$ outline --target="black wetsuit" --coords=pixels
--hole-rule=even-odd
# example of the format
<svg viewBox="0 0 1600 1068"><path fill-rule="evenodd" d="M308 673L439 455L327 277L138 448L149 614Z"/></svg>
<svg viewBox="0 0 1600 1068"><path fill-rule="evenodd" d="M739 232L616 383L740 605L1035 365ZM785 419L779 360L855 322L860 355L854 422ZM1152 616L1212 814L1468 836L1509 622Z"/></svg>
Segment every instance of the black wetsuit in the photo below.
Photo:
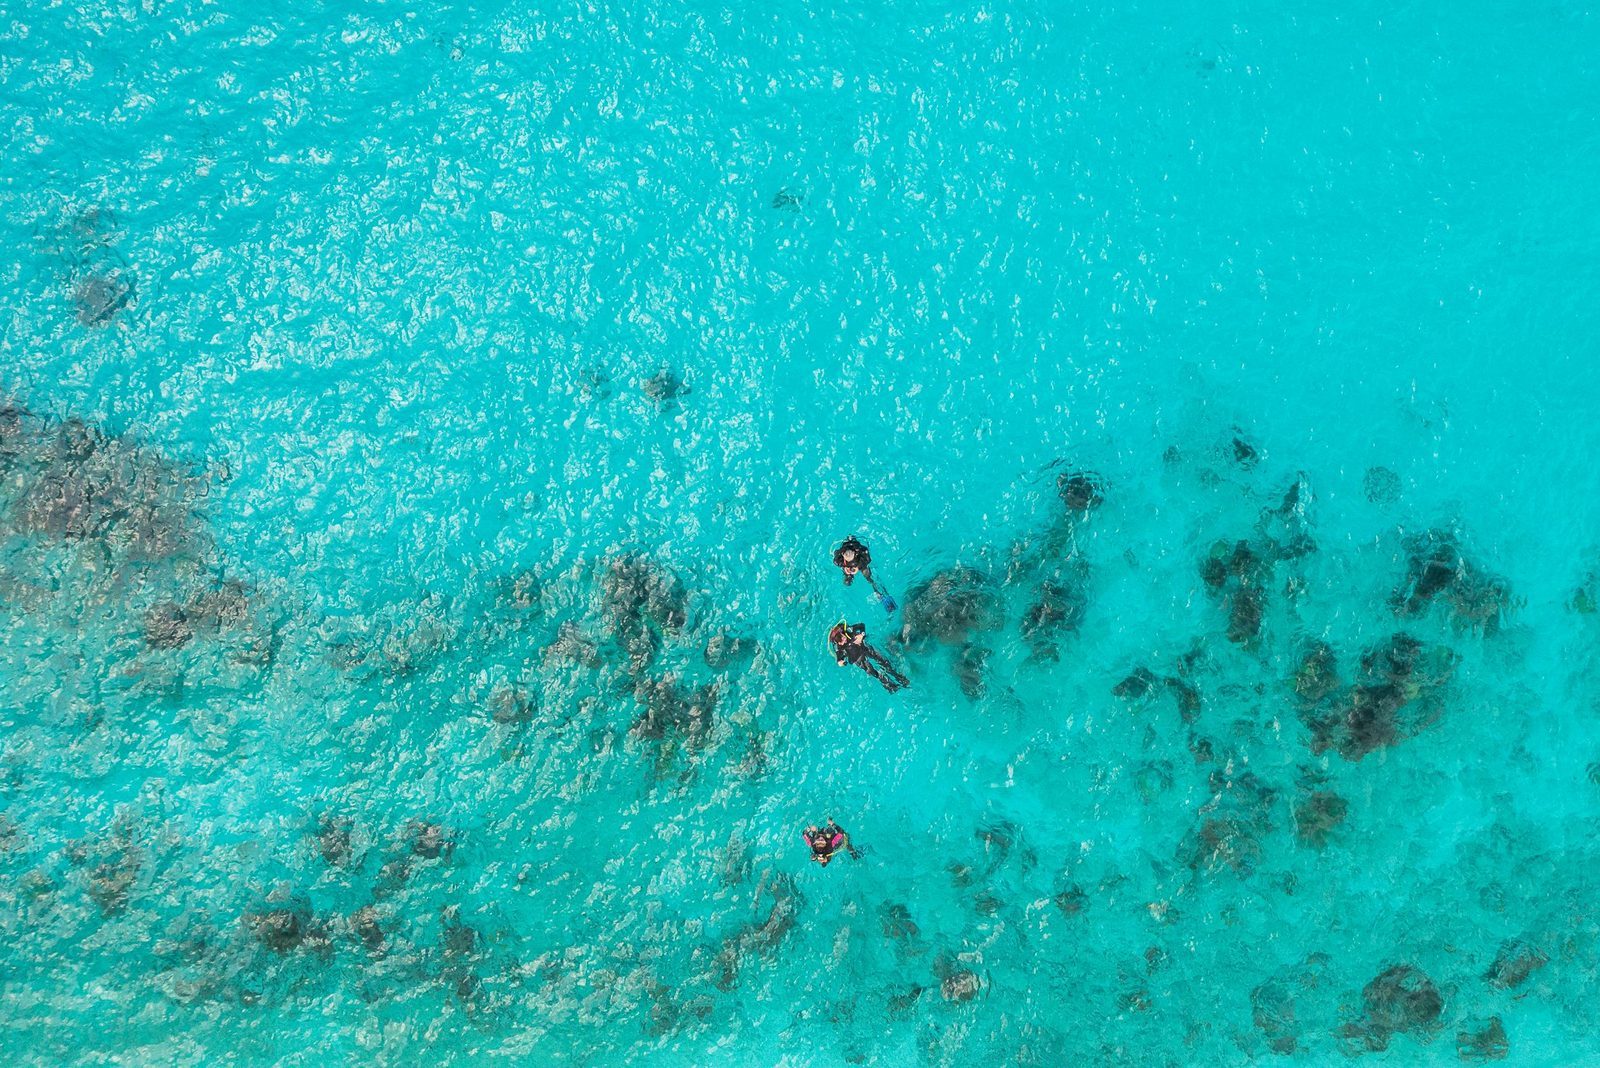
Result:
<svg viewBox="0 0 1600 1068"><path fill-rule="evenodd" d="M843 569L851 566L867 577L868 581L872 583L870 571L871 557L867 547L853 536L844 541L834 552L833 561L844 573L844 583L849 586L853 581L854 574ZM854 560L845 561L844 555L845 551L854 551Z"/></svg>
<svg viewBox="0 0 1600 1068"><path fill-rule="evenodd" d="M869 548L852 535L844 541L833 553L833 563L842 570L846 586L851 585L857 572L864 576L872 590L886 609L891 612L896 608L895 603L878 581L871 570L871 557ZM846 561L843 554L848 550L854 553L853 559ZM854 571L845 569L853 567Z"/></svg>
<svg viewBox="0 0 1600 1068"><path fill-rule="evenodd" d="M847 662L861 668L883 685L890 693L909 685L909 680L893 666L885 656L863 641L857 642L854 637L865 634L865 625L859 623L848 626L833 644L836 660L841 664Z"/></svg>

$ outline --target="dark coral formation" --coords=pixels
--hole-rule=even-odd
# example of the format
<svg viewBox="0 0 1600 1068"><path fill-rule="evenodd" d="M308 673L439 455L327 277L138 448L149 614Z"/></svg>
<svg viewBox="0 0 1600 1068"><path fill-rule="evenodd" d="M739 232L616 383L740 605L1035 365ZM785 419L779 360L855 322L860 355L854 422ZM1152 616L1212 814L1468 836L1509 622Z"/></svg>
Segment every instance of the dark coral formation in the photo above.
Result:
<svg viewBox="0 0 1600 1068"><path fill-rule="evenodd" d="M1246 878L1254 871L1262 852L1261 838L1273 828L1272 812L1277 794L1251 771L1223 769L1210 773L1209 785L1214 795L1199 809L1200 823L1185 838L1178 850L1179 860L1196 873L1230 872Z"/></svg>
<svg viewBox="0 0 1600 1068"><path fill-rule="evenodd" d="M1087 512L1100 506L1104 500L1102 479L1092 472L1069 472L1059 476L1057 486L1059 495L1069 511L1076 512Z"/></svg>
<svg viewBox="0 0 1600 1068"><path fill-rule="evenodd" d="M311 917L308 907L271 909L248 917L247 922L253 934L262 945L276 953L285 954L298 947L304 939L310 927Z"/></svg>
<svg viewBox="0 0 1600 1068"><path fill-rule="evenodd" d="M663 369L643 382L641 387L645 395L660 410L664 412L675 411L679 406L680 399L690 393L691 389L681 378L677 372L671 369Z"/></svg>
<svg viewBox="0 0 1600 1068"><path fill-rule="evenodd" d="M988 655L982 636L1001 627L1003 622L999 598L987 575L973 568L957 566L939 572L909 591L903 617L904 621L899 641L913 650L922 650L931 645L952 647L952 668L965 694L974 699L982 695L986 686L985 671Z"/></svg>
<svg viewBox="0 0 1600 1068"><path fill-rule="evenodd" d="M675 676L669 675L658 678L642 678L636 686L633 694L641 709L632 724L631 732L634 737L645 740L659 741L671 737L681 737L691 745L698 745L708 737L713 726L719 691L714 683L689 689Z"/></svg>
<svg viewBox="0 0 1600 1068"><path fill-rule="evenodd" d="M1500 1016L1492 1016L1486 1019L1466 1020L1457 1032L1457 1053L1460 1060L1470 1063L1504 1060L1509 1054L1509 1040Z"/></svg>
<svg viewBox="0 0 1600 1068"><path fill-rule="evenodd" d="M787 937L796 924L803 901L789 876L779 875L763 888L772 898L771 906L764 920L748 922L722 940L713 960L713 983L719 990L730 991L737 987L741 971L752 958L769 957Z"/></svg>
<svg viewBox="0 0 1600 1068"><path fill-rule="evenodd" d="M605 367L598 364L592 364L581 370L578 381L579 398L585 402L594 402L608 400L615 391L611 375Z"/></svg>
<svg viewBox="0 0 1600 1068"><path fill-rule="evenodd" d="M1311 954L1303 962L1287 967L1253 989L1250 995L1253 1023L1264 1036L1271 1052L1284 1055L1296 1053L1307 1031L1316 1028L1317 1004L1327 999L1324 991L1325 973L1330 962L1327 955Z"/></svg>
<svg viewBox="0 0 1600 1068"><path fill-rule="evenodd" d="M1059 643L1062 637L1077 633L1088 605L1089 565L1081 556L1075 556L1048 571L1038 584L1021 620L1020 634L1028 644L1034 660L1052 662L1059 660Z"/></svg>
<svg viewBox="0 0 1600 1068"><path fill-rule="evenodd" d="M1155 688L1159 681L1155 675L1144 667L1138 667L1113 687L1112 695L1122 699L1136 699L1144 697Z"/></svg>
<svg viewBox="0 0 1600 1068"><path fill-rule="evenodd" d="M1233 643L1247 643L1259 635L1266 606L1265 583L1270 579L1270 564L1246 541L1229 542L1224 540L1215 543L1200 569L1205 584L1225 604L1228 620L1227 637Z"/></svg>
<svg viewBox="0 0 1600 1068"><path fill-rule="evenodd" d="M351 825L349 820L340 818L326 817L320 821L315 835L319 852L325 862L332 866L338 867L347 864L352 857Z"/></svg>
<svg viewBox="0 0 1600 1068"><path fill-rule="evenodd" d="M1523 939L1515 938L1502 943L1490 968L1483 978L1496 989L1515 989L1527 981L1533 974L1548 963L1549 957L1536 946Z"/></svg>
<svg viewBox="0 0 1600 1068"><path fill-rule="evenodd" d="M1311 751L1317 754L1331 747L1347 760L1357 761L1368 754L1406 740L1437 721L1443 710L1442 692L1452 676L1458 657L1443 646L1429 646L1400 631L1381 644L1361 655L1359 681L1347 689L1342 686L1333 649L1315 641L1304 654L1293 681L1300 716L1311 730Z"/></svg>
<svg viewBox="0 0 1600 1068"><path fill-rule="evenodd" d="M941 995L946 1002L956 1004L972 1001L982 992L984 984L978 973L966 966L957 958L948 953L941 953L935 959L933 965L934 974L939 981Z"/></svg>
<svg viewBox="0 0 1600 1068"><path fill-rule="evenodd" d="M147 645L155 649L177 649L187 644L193 638L194 630L183 607L169 601L157 604L146 610L144 618L144 637Z"/></svg>
<svg viewBox="0 0 1600 1068"><path fill-rule="evenodd" d="M1164 693L1172 696L1182 721L1186 724L1192 723L1197 717L1202 704L1201 694L1193 684L1181 676L1161 676L1143 666L1138 666L1111 688L1112 695L1125 701L1140 701L1153 695Z"/></svg>
<svg viewBox="0 0 1600 1068"><path fill-rule="evenodd" d="M1345 821L1348 810L1348 802L1336 793L1325 790L1312 790L1296 801L1293 810L1296 835L1301 842L1321 850L1327 843L1331 832Z"/></svg>
<svg viewBox="0 0 1600 1068"><path fill-rule="evenodd" d="M1088 907L1090 901L1087 894L1077 883L1065 882L1059 888L1051 899L1063 916L1070 918L1082 915Z"/></svg>
<svg viewBox="0 0 1600 1068"><path fill-rule="evenodd" d="M410 851L416 856L426 859L438 859L447 855L454 849L454 843L440 823L418 820L411 823L407 829Z"/></svg>
<svg viewBox="0 0 1600 1068"><path fill-rule="evenodd" d="M325 931L315 919L308 898L303 894L282 886L267 896L265 909L245 914L241 922L261 946L278 956L285 956L303 947L319 954L324 954L332 947Z"/></svg>
<svg viewBox="0 0 1600 1068"><path fill-rule="evenodd" d="M885 902L879 907L878 916L882 937L893 944L896 956L902 960L922 955L925 951L919 926L915 923L906 904L895 902Z"/></svg>
<svg viewBox="0 0 1600 1068"><path fill-rule="evenodd" d="M1406 539L1407 566L1404 577L1391 598L1391 605L1397 614L1408 617L1422 616L1435 603L1447 603L1452 620L1458 627L1491 634L1497 632L1511 603L1510 589L1504 580L1483 570L1464 556L1454 535L1445 531L1431 530Z"/></svg>
<svg viewBox="0 0 1600 1068"><path fill-rule="evenodd" d="M200 480L170 465L161 456L122 437L110 437L83 421L71 418L54 425L33 416L18 405L0 403L0 470L11 475L5 495L11 500L5 516L17 532L37 538L63 541L100 540L125 562L149 562L192 553L203 547L192 509L201 491Z"/></svg>
<svg viewBox="0 0 1600 1068"><path fill-rule="evenodd" d="M635 552L610 559L604 564L600 578L601 609L626 657L633 673L643 672L655 661L664 635L676 634L687 624L687 598L682 584L671 571Z"/></svg>
<svg viewBox="0 0 1600 1068"><path fill-rule="evenodd" d="M969 644L982 632L997 629L1001 623L999 601L986 575L971 567L957 566L939 572L930 579L915 586L909 591L905 608L902 637L909 644L915 646L931 642L958 647Z"/></svg>
<svg viewBox="0 0 1600 1068"><path fill-rule="evenodd" d="M97 328L109 325L134 300L135 288L131 275L124 271L112 270L102 273L91 273L81 278L74 287L73 300L77 321L83 326Z"/></svg>
<svg viewBox="0 0 1600 1068"><path fill-rule="evenodd" d="M760 647L754 638L736 634L724 630L716 633L708 641L703 654L703 659L707 666L717 671L724 671L748 662L754 657Z"/></svg>
<svg viewBox="0 0 1600 1068"><path fill-rule="evenodd" d="M1363 479L1363 493L1369 502L1382 505L1392 504L1399 500L1402 490L1402 483L1399 475L1387 467L1375 466L1366 470Z"/></svg>
<svg viewBox="0 0 1600 1068"><path fill-rule="evenodd" d="M1311 500L1311 489L1303 474L1292 483L1277 506L1262 509L1252 540L1220 540L1214 542L1199 567L1203 583L1226 610L1228 640L1236 644L1250 645L1259 637L1269 605L1267 593L1279 563L1295 561L1315 551L1307 513Z"/></svg>
<svg viewBox="0 0 1600 1068"><path fill-rule="evenodd" d="M1423 1042L1430 1041L1440 1028L1445 1005L1443 997L1431 979L1419 969L1409 964L1397 964L1386 968L1362 989L1362 1015L1340 1027L1339 1037L1350 1047L1378 1052L1387 1049L1394 1035L1406 1035Z"/></svg>

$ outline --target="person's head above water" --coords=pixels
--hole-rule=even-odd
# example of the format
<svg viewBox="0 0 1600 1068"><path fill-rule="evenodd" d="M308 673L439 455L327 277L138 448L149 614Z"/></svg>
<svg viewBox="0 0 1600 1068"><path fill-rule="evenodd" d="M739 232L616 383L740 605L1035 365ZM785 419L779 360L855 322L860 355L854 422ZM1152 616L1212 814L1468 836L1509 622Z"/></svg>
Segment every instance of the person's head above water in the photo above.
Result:
<svg viewBox="0 0 1600 1068"><path fill-rule="evenodd" d="M808 826L802 834L811 851L812 859L825 867L841 847L846 844L847 838L841 828L830 818L824 827Z"/></svg>
<svg viewBox="0 0 1600 1068"><path fill-rule="evenodd" d="M834 649L837 655L842 655L842 651L851 643L864 644L865 640L865 625L861 623L849 624L841 621L832 627L828 636L829 643Z"/></svg>
<svg viewBox="0 0 1600 1068"><path fill-rule="evenodd" d="M847 584L858 573L866 570L871 565L870 554L866 546L852 535L836 548L833 555L834 564L843 571Z"/></svg>

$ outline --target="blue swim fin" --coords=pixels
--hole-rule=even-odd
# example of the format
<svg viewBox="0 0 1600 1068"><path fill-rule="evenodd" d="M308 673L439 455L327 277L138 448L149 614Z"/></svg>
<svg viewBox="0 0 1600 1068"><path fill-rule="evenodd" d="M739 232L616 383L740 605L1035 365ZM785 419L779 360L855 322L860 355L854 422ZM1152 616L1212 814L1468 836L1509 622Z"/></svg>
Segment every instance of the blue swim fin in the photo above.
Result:
<svg viewBox="0 0 1600 1068"><path fill-rule="evenodd" d="M892 613L896 611L897 605L894 599L890 596L886 594L880 594L879 599L881 604L887 613Z"/></svg>

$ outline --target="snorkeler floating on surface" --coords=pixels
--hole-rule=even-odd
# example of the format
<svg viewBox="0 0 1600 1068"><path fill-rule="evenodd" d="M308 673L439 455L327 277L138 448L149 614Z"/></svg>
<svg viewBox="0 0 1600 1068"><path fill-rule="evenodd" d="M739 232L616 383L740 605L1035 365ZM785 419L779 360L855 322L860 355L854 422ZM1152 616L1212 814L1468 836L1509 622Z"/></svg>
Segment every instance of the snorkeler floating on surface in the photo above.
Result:
<svg viewBox="0 0 1600 1068"><path fill-rule="evenodd" d="M829 817L824 827L810 826L803 832L803 837L811 850L812 860L825 867L840 849L845 849L853 859L859 859L862 853L851 844L847 833Z"/></svg>
<svg viewBox="0 0 1600 1068"><path fill-rule="evenodd" d="M909 680L893 666L884 655L866 643L866 629L863 623L847 624L841 621L832 628L829 634L829 642L839 666L844 666L847 662L860 667L877 680L891 693L909 685Z"/></svg>
<svg viewBox="0 0 1600 1068"><path fill-rule="evenodd" d="M887 612L893 613L898 605L877 581L871 570L871 557L867 546L852 535L836 548L833 555L833 563L842 570L845 585L851 585L857 572L863 575Z"/></svg>

